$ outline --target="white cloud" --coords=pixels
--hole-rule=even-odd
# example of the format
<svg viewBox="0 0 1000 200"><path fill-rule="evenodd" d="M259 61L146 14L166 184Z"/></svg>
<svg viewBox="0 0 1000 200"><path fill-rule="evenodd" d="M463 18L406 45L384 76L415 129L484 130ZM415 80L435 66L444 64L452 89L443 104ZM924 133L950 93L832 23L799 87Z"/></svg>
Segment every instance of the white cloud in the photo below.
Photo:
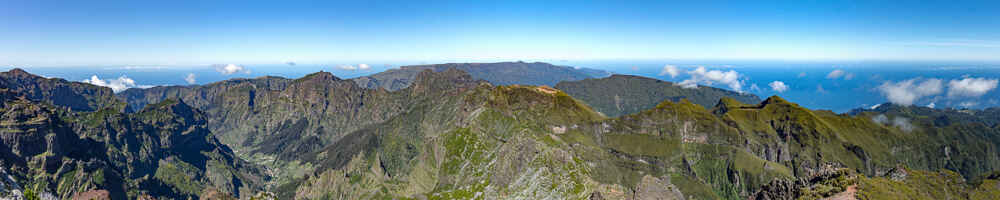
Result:
<svg viewBox="0 0 1000 200"><path fill-rule="evenodd" d="M895 126L899 128L905 132L910 132L915 128L909 121L909 119L902 117L895 117L892 122L893 126Z"/></svg>
<svg viewBox="0 0 1000 200"><path fill-rule="evenodd" d="M879 114L879 115L872 117L872 121L876 123L884 125L888 123L889 121L888 117L883 114Z"/></svg>
<svg viewBox="0 0 1000 200"><path fill-rule="evenodd" d="M195 84L196 82L196 75L192 73L188 73L184 79L188 84Z"/></svg>
<svg viewBox="0 0 1000 200"><path fill-rule="evenodd" d="M755 91L760 92L761 90L758 86L757 84L751 84L750 87L750 91Z"/></svg>
<svg viewBox="0 0 1000 200"><path fill-rule="evenodd" d="M353 71L354 70L366 70L370 69L370 66L367 64L360 64L356 66L352 65L343 65L337 66L338 69L345 70Z"/></svg>
<svg viewBox="0 0 1000 200"><path fill-rule="evenodd" d="M133 66L124 66L116 69L128 70L155 70L166 69L166 67L164 66L137 66L131 65ZM114 69L116 68L110 67L106 68L104 69Z"/></svg>
<svg viewBox="0 0 1000 200"><path fill-rule="evenodd" d="M844 80L852 80L855 76L855 74L853 73L848 73L844 75Z"/></svg>
<svg viewBox="0 0 1000 200"><path fill-rule="evenodd" d="M872 110L876 109L882 105L883 104L876 104L872 106L868 109L872 109Z"/></svg>
<svg viewBox="0 0 1000 200"><path fill-rule="evenodd" d="M676 66L672 65L665 65L659 74L659 76L663 76L668 75L672 78L674 78L680 74L680 71Z"/></svg>
<svg viewBox="0 0 1000 200"><path fill-rule="evenodd" d="M888 117L884 114L880 114L872 117L872 121L879 124L884 125L891 125L896 127L906 132L910 132L916 128L911 124L909 119L904 117L895 117L890 121Z"/></svg>
<svg viewBox="0 0 1000 200"><path fill-rule="evenodd" d="M936 106L935 102L933 102L929 103L926 107L931 108L935 108Z"/></svg>
<svg viewBox="0 0 1000 200"><path fill-rule="evenodd" d="M827 74L826 78L829 79L837 79L844 75L845 75L846 72L840 69L836 69Z"/></svg>
<svg viewBox="0 0 1000 200"><path fill-rule="evenodd" d="M769 85L771 88L773 90L780 93L783 92L787 91L789 88L786 84L780 81L774 81L770 83L769 84Z"/></svg>
<svg viewBox="0 0 1000 200"><path fill-rule="evenodd" d="M966 78L959 80L951 80L948 85L948 97L979 97L990 91L996 88L998 83L998 79L972 78Z"/></svg>
<svg viewBox="0 0 1000 200"><path fill-rule="evenodd" d="M916 101L923 97L939 94L943 91L943 81L939 79L928 79L923 81L918 84L916 78L893 83L892 81L887 81L877 88L890 102L902 105L911 105Z"/></svg>
<svg viewBox="0 0 1000 200"><path fill-rule="evenodd" d="M733 70L726 71L714 70L708 70L704 67L699 67L694 70L688 72L690 78L677 84L685 88L696 88L697 84L712 85L715 83L719 83L727 85L733 90L738 92L742 92L742 83L739 79L741 75L737 72Z"/></svg>
<svg viewBox="0 0 1000 200"><path fill-rule="evenodd" d="M230 75L235 73L242 72L246 74L250 74L250 70L240 65L232 64L226 64L224 65L220 64L216 64L218 65L214 65L216 71L224 75Z"/></svg>
<svg viewBox="0 0 1000 200"><path fill-rule="evenodd" d="M134 80L125 76L124 75L116 79L108 79L104 80L100 79L97 75L93 75L90 79L86 79L80 82L88 83L94 85L100 86L107 87L111 88L114 92L118 92L126 90L126 89L135 87L144 88L153 87L148 85L137 85Z"/></svg>
<svg viewBox="0 0 1000 200"><path fill-rule="evenodd" d="M356 67L352 65L341 65L336 67L342 70L357 70L357 67Z"/></svg>
<svg viewBox="0 0 1000 200"><path fill-rule="evenodd" d="M968 108L973 107L979 104L976 102L970 101L966 101L968 102L963 102L958 105L961 107Z"/></svg>

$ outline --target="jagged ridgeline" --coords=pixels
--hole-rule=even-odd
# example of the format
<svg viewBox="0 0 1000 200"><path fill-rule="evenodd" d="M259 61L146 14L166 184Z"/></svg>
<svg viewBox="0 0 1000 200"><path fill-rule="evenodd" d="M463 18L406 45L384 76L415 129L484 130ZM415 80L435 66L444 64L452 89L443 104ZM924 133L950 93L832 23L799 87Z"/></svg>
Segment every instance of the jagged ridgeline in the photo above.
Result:
<svg viewBox="0 0 1000 200"><path fill-rule="evenodd" d="M352 79L359 85L366 88L382 88L393 91L408 87L421 71L428 70L438 72L450 69L457 69L469 73L473 78L484 80L496 85L511 85L515 84L526 85L545 85L552 86L562 81L573 81L591 78L602 78L612 74L606 71L587 68L576 68L568 66L561 66L538 62L528 63L518 62L480 63L453 63L424 65L402 66L398 69L392 69L371 75Z"/></svg>
<svg viewBox="0 0 1000 200"><path fill-rule="evenodd" d="M815 199L829 197L851 197L869 199L998 199L998 130L991 111L917 110L899 106L841 114L806 109L775 96L758 103L722 97L710 109L687 98L662 100L648 109L609 118L560 89L544 86L491 84L456 68L441 70L423 70L414 76L407 87L392 91L382 88L370 89L321 71L295 80L276 77L229 80L201 86L178 86L133 89L117 94L118 103L88 111L82 111L10 91L4 101L3 164L13 179L3 180L5 196L15 189L66 197L110 193L112 197L132 198L146 195L159 198L216 197L274 197L281 199ZM44 141L46 145L25 146L23 140Z"/></svg>

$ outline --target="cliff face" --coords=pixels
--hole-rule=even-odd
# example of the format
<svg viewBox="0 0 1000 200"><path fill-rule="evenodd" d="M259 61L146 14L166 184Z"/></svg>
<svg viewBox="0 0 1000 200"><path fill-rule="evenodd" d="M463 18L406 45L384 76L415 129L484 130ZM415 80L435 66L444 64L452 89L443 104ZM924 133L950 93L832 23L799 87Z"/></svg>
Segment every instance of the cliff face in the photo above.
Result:
<svg viewBox="0 0 1000 200"><path fill-rule="evenodd" d="M90 112L78 112L66 110L74 105L52 105L44 98L39 101L13 90L1 89L0 94L2 101L0 120L0 155L4 176L7 180L5 196L38 196L65 199L78 195L119 199L133 199L142 196L178 198L198 197L205 189L217 190L224 194L238 196L243 192L252 194L263 189L262 185L267 179L255 166L239 159L225 146L218 142L205 126L206 122L201 112L179 101L169 101L149 106L138 113L124 113L115 108L106 107Z"/></svg>

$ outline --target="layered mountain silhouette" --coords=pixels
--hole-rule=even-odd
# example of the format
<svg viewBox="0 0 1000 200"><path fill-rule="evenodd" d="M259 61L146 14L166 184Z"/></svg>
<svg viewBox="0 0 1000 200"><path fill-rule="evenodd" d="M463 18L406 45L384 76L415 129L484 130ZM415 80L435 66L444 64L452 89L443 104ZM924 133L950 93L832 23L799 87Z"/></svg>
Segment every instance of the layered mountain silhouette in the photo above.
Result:
<svg viewBox="0 0 1000 200"><path fill-rule="evenodd" d="M408 67L356 79L341 79L323 71L295 79L272 77L228 80L200 86L170 86L127 90L116 95L107 88L35 76L18 69L0 74L2 109L0 138L1 174L0 196L84 197L181 199L188 198L357 199L817 199L835 197L866 199L1000 199L1000 163L997 119L995 110L948 110L889 105L842 114L807 109L776 96L767 99L708 87L684 89L667 82L632 76L601 77L580 71L542 80L516 71L548 64L515 62L483 64L450 64ZM81 98L64 98L63 91ZM571 71L575 68L554 66Z"/></svg>

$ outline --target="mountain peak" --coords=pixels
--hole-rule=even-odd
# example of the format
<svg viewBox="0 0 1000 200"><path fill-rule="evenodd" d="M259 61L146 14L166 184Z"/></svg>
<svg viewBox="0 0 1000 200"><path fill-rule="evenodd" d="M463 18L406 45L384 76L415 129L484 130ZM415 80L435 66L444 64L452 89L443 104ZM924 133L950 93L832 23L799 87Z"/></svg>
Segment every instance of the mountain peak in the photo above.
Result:
<svg viewBox="0 0 1000 200"><path fill-rule="evenodd" d="M334 81L341 80L340 78L336 76L329 72L322 71L309 74L299 79L306 80L332 80Z"/></svg>
<svg viewBox="0 0 1000 200"><path fill-rule="evenodd" d="M30 74L24 70L20 68L15 68L10 70L6 73L17 74Z"/></svg>
<svg viewBox="0 0 1000 200"><path fill-rule="evenodd" d="M729 110L743 108L748 106L747 104L733 98L725 96L721 98L713 109L713 113L718 114L723 114L729 111Z"/></svg>
<svg viewBox="0 0 1000 200"><path fill-rule="evenodd" d="M25 78L41 78L41 76L35 75L28 72L20 68L15 68L1 74L6 77L12 77L20 79Z"/></svg>
<svg viewBox="0 0 1000 200"><path fill-rule="evenodd" d="M786 100L776 95L775 95L768 98L764 101L762 102L762 106L774 104L791 104L791 102L789 102Z"/></svg>

